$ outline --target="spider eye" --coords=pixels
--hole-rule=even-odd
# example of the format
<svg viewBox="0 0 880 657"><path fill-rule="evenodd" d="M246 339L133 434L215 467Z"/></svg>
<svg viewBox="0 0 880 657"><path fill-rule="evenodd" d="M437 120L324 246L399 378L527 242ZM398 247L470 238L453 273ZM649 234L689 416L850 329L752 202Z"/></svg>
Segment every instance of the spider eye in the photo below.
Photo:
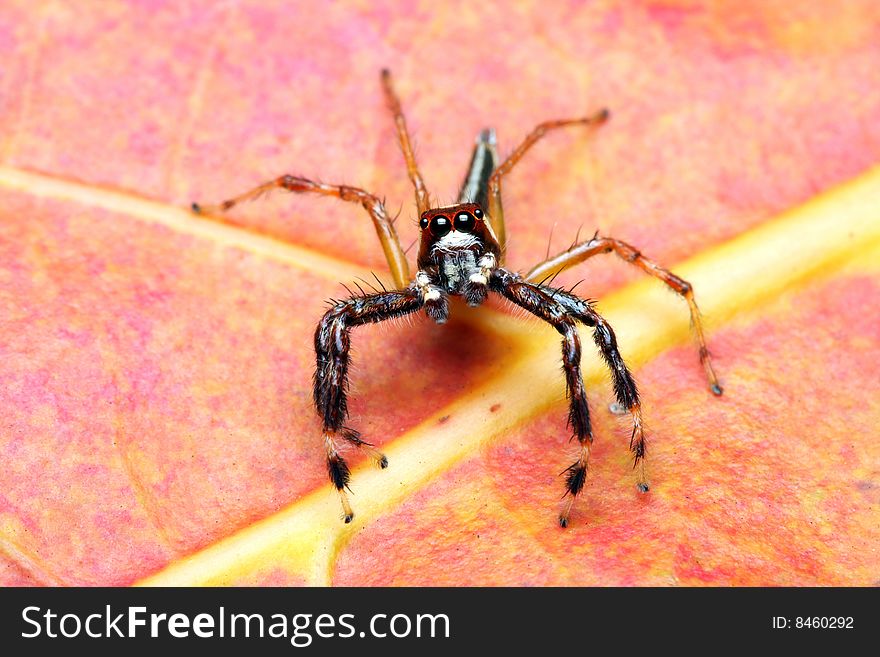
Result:
<svg viewBox="0 0 880 657"><path fill-rule="evenodd" d="M429 224L429 220L425 217L421 217L419 224L421 229L423 230L427 228Z"/></svg>
<svg viewBox="0 0 880 657"><path fill-rule="evenodd" d="M430 226L431 232L434 237L440 238L448 234L452 227L450 220L446 217L442 215L436 215L430 222Z"/></svg>
<svg viewBox="0 0 880 657"><path fill-rule="evenodd" d="M475 221L474 216L467 212L461 212L455 216L455 229L458 231L467 233L472 232L475 227Z"/></svg>
<svg viewBox="0 0 880 657"><path fill-rule="evenodd" d="M483 212L481 208L478 207L474 209L474 216L478 219L482 219L483 217Z"/></svg>

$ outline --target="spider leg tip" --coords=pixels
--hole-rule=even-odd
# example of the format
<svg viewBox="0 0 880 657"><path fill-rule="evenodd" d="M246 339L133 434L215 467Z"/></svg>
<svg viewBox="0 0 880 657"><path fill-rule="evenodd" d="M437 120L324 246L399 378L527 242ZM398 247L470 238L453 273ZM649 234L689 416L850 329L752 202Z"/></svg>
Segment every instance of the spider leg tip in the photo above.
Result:
<svg viewBox="0 0 880 657"><path fill-rule="evenodd" d="M637 490L642 493L647 493L650 489L649 485L645 482L639 482L637 485Z"/></svg>
<svg viewBox="0 0 880 657"><path fill-rule="evenodd" d="M387 457L383 454L379 457L378 463L380 468L385 470L388 466L388 461Z"/></svg>
<svg viewBox="0 0 880 657"><path fill-rule="evenodd" d="M202 208L200 204L195 201L191 203L191 211L196 214L200 214L202 210Z"/></svg>
<svg viewBox="0 0 880 657"><path fill-rule="evenodd" d="M564 529L567 528L568 524L568 517L565 515L560 515L558 520L560 527Z"/></svg>
<svg viewBox="0 0 880 657"><path fill-rule="evenodd" d="M711 386L711 390L714 395L718 396L722 396L723 394L723 390L721 386L716 383Z"/></svg>
<svg viewBox="0 0 880 657"><path fill-rule="evenodd" d="M347 524L351 523L353 519L354 515L353 513L346 513L343 517L344 523Z"/></svg>

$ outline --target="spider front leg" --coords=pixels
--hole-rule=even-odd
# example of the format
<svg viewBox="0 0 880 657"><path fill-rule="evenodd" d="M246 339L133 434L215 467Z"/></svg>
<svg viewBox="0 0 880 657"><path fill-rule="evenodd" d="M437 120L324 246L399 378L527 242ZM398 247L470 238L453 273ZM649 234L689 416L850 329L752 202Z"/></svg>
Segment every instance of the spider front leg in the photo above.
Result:
<svg viewBox="0 0 880 657"><path fill-rule="evenodd" d="M627 262L633 264L649 275L659 279L687 302L694 331L699 347L699 356L711 390L714 394L720 396L723 392L713 367L704 334L700 312L695 300L691 284L642 255L636 248L622 241L606 237L601 237L597 235L590 240L572 245L569 249L537 265L525 275L526 279L533 282L546 280L558 273L599 254L614 253Z"/></svg>
<svg viewBox="0 0 880 657"><path fill-rule="evenodd" d="M619 351L614 331L604 318L586 301L569 292L548 287L539 286L565 307L571 316L586 326L593 328L593 337L603 359L611 372L615 395L618 405L630 413L633 424L633 428L629 447L633 455L633 466L637 471L637 487L640 492L648 492L649 488L645 466L646 442L642 419L639 394L636 384Z"/></svg>
<svg viewBox="0 0 880 657"><path fill-rule="evenodd" d="M566 469L566 494L569 498L559 517L561 527L567 527L572 504L583 488L587 474L593 437L591 428L588 404L580 367L581 345L575 322L568 310L554 298L551 290L523 281L519 275L498 268L493 271L490 281L491 289L553 326L562 336L562 352L569 406L568 423L580 445L580 453L574 463Z"/></svg>
<svg viewBox="0 0 880 657"><path fill-rule="evenodd" d="M425 304L422 292L415 284L403 290L357 296L337 303L325 313L315 332L316 371L314 377L314 403L323 425L323 435L329 476L340 495L346 524L352 520L353 514L346 492L350 479L350 470L338 447L340 440L371 451L380 468L387 467L387 459L361 438L359 432L344 424L348 416L347 397L350 356L350 333L352 328L363 324L379 322L413 313Z"/></svg>
<svg viewBox="0 0 880 657"><path fill-rule="evenodd" d="M298 193L311 193L334 197L344 201L358 203L363 206L371 217L389 266L395 285L401 289L409 283L409 270L407 261L392 221L389 217L382 201L376 196L358 188L342 185L333 185L321 183L297 176L284 175L215 205L202 205L192 202L192 210L198 214L215 214L227 211L245 201L254 199L275 189L283 189Z"/></svg>

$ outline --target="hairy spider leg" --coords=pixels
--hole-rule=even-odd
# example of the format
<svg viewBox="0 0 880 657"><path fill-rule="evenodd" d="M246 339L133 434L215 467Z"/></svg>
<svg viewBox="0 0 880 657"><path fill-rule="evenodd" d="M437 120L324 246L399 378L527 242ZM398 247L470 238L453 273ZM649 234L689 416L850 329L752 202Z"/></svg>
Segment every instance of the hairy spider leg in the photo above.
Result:
<svg viewBox="0 0 880 657"><path fill-rule="evenodd" d="M494 170L488 181L489 194L488 209L494 230L502 250L502 255L506 250L506 234L501 196L501 187L502 178L507 175L533 145L550 131L567 126L582 125L599 125L607 121L610 115L608 109L602 109L594 114L582 118L550 121L539 124L520 144L507 158L503 163Z"/></svg>
<svg viewBox="0 0 880 657"><path fill-rule="evenodd" d="M322 420L329 478L340 494L345 522L350 522L354 516L346 492L350 479L350 470L338 447L338 438L360 447L372 447L361 438L359 432L344 424L348 416L347 397L350 356L350 333L352 328L363 324L379 322L413 313L425 304L418 288L414 285L403 290L360 295L336 303L325 313L316 330L314 338L316 365L313 394L316 410ZM380 468L388 467L387 459L378 451L370 450Z"/></svg>
<svg viewBox="0 0 880 657"><path fill-rule="evenodd" d="M419 215L430 208L429 194L425 185L417 164L406 122L399 99L394 90L391 72L387 69L383 69L381 73L381 80L388 104L393 116L398 135L399 144L405 160L409 177L414 187L416 203Z"/></svg>
<svg viewBox="0 0 880 657"><path fill-rule="evenodd" d="M593 338L603 359L611 373L617 404L628 411L631 415L633 426L629 447L633 455L633 466L637 471L637 487L640 492L648 492L649 488L645 464L646 448L646 441L637 386L619 351L614 331L605 319L586 301L569 292L545 286L540 286L568 311L572 317L586 326L593 328Z"/></svg>
<svg viewBox="0 0 880 657"><path fill-rule="evenodd" d="M711 359L706 343L700 312L695 300L691 284L645 257L635 247L616 239L596 236L590 240L575 244L566 250L533 267L525 276L526 280L533 281L545 280L564 270L599 254L614 253L627 262L633 264L648 274L659 279L674 291L685 299L688 305L692 324L699 347L699 356L712 393L719 396L724 394L712 365Z"/></svg>
<svg viewBox="0 0 880 657"><path fill-rule="evenodd" d="M359 203L366 209L372 219L390 269L396 287L403 288L410 282L408 264L392 220L389 217L383 203L378 197L358 188L342 185L330 185L291 175L284 175L216 205L201 205L192 202L192 210L197 213L214 214L227 211L242 202L254 199L273 190L279 188L298 193L311 193L338 198L344 201Z"/></svg>
<svg viewBox="0 0 880 657"><path fill-rule="evenodd" d="M490 281L491 289L554 327L562 336L562 356L569 402L568 424L580 445L580 452L576 461L566 469L566 494L568 498L559 517L560 526L567 527L572 503L583 488L586 478L593 438L587 399L581 372L581 343L574 319L564 305L554 298L552 290L525 281L517 274L498 268L493 271Z"/></svg>

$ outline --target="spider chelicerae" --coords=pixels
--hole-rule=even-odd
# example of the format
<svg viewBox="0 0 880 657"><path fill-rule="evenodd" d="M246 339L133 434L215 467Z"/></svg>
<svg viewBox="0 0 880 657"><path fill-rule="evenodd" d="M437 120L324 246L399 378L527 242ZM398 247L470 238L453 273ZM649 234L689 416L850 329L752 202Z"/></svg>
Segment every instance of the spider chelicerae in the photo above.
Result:
<svg viewBox="0 0 880 657"><path fill-rule="evenodd" d="M492 291L553 326L562 335L562 355L569 405L568 424L580 446L577 458L565 471L565 500L558 521L563 528L568 525L572 504L585 484L593 438L587 399L581 373L581 346L577 324L592 328L594 342L611 373L617 405L631 415L633 427L630 443L639 492L649 491L645 467L646 444L637 385L620 354L614 332L587 300L551 284L554 275L598 254L613 253L660 280L686 300L699 349L699 356L713 394L723 394L712 366L691 284L643 256L634 246L612 238L599 236L573 245L522 274L503 269L506 239L501 193L503 179L535 143L552 130L568 126L593 126L602 124L610 117L606 108L581 118L551 121L538 125L500 165L493 130L481 131L456 205L434 208L416 162L406 122L388 70L382 70L381 79L415 195L421 234L415 278L410 277L408 264L392 220L379 197L355 187L322 183L287 174L214 206L191 205L195 213L220 213L278 187L293 192L319 194L361 204L371 217L397 289L355 294L342 301L334 301L317 326L314 338L315 353L314 402L322 423L329 478L339 492L346 524L354 517L347 493L351 472L339 448L346 442L368 451L382 469L389 461L346 422L351 328L364 324L375 323L422 311L440 325L449 318L449 295L462 297L471 308L481 305Z"/></svg>

